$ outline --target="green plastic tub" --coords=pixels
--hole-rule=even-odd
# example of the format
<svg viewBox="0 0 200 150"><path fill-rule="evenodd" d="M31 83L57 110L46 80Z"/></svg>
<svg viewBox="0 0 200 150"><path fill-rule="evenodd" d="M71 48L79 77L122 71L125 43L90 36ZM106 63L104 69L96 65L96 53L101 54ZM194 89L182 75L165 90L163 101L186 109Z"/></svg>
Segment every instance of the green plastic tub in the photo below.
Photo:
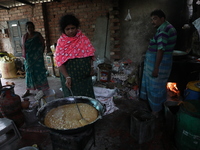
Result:
<svg viewBox="0 0 200 150"><path fill-rule="evenodd" d="M177 114L176 119L175 142L178 150L200 150L200 101L198 100L187 100L182 104L181 104L180 108Z"/></svg>

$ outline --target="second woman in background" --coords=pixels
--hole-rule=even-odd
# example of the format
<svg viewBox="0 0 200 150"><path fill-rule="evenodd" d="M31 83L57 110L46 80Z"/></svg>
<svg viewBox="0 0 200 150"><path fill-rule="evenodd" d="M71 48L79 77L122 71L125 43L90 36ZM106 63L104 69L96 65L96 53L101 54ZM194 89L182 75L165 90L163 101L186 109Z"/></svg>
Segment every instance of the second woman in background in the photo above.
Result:
<svg viewBox="0 0 200 150"><path fill-rule="evenodd" d="M41 34L41 33L35 31L35 25L32 23L34 22L27 22L26 25L27 33L23 35L22 40L22 54L25 59L24 65L25 67L26 77L26 90L24 94L22 96L23 98L30 95L30 90L44 90L42 91L49 89L49 86L46 73L46 69L44 63L44 57L43 55L45 47L44 40Z"/></svg>
<svg viewBox="0 0 200 150"><path fill-rule="evenodd" d="M69 90L70 88L73 92L74 96L86 96L90 97L95 98L93 88L91 72L93 71L91 67L92 67L93 63L94 55L95 50L90 41L78 28L79 28L80 24L79 20L73 15L71 14L67 14L69 15L66 15L61 18L59 23L60 27L61 35L57 42L56 50L54 55L55 57L56 63L61 73L60 77L61 79L62 88L64 96L65 97L70 96L71 94Z"/></svg>

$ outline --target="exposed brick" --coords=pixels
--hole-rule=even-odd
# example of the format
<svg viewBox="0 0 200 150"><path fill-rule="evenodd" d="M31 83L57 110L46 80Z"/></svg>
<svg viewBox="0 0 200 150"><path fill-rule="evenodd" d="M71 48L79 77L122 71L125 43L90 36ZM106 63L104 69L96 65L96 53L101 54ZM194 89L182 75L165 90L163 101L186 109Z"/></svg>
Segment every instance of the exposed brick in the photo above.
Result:
<svg viewBox="0 0 200 150"><path fill-rule="evenodd" d="M112 25L111 30L119 30L121 28L118 26L113 26Z"/></svg>
<svg viewBox="0 0 200 150"><path fill-rule="evenodd" d="M119 22L119 18L114 18L109 21L113 22Z"/></svg>
<svg viewBox="0 0 200 150"><path fill-rule="evenodd" d="M59 24L58 24L60 17L67 13L73 13L80 19L81 25L81 29L91 41L94 35L96 19L101 16L105 16L109 13L110 24L109 29L110 27L110 36L111 34L110 40L111 40L110 44L110 48L115 50L120 51L119 44L119 36L120 30L119 26L120 26L119 18L118 1L110 0L81 0L83 1L77 0L67 0L59 2L52 2L46 3L47 18L44 18L42 8L42 4L35 4L35 6L31 6L27 5L15 8L8 10L0 10L1 15L0 17L0 21L16 20L26 18L34 22L37 31L40 31L42 35L46 38L45 35L49 36L50 44L56 43L60 35L59 28ZM44 22L43 18L48 21L49 28L49 32L45 34ZM114 54L114 59L118 58L120 57Z"/></svg>
<svg viewBox="0 0 200 150"><path fill-rule="evenodd" d="M80 5L79 4L78 9L85 8L88 6L84 5Z"/></svg>
<svg viewBox="0 0 200 150"><path fill-rule="evenodd" d="M121 50L120 49L120 48L115 48L110 51L116 52Z"/></svg>
<svg viewBox="0 0 200 150"><path fill-rule="evenodd" d="M115 42L115 44L114 48L120 48L120 42L118 41L119 42Z"/></svg>
<svg viewBox="0 0 200 150"><path fill-rule="evenodd" d="M120 60L121 59L120 55L119 55L113 54L115 55L111 55L111 58L115 60Z"/></svg>

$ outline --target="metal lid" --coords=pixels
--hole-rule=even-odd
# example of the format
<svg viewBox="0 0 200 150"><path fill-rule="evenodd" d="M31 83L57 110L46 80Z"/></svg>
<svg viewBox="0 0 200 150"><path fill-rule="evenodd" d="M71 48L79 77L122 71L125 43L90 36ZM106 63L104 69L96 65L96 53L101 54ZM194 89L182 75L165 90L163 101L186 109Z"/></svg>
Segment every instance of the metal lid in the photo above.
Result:
<svg viewBox="0 0 200 150"><path fill-rule="evenodd" d="M38 148L32 146L29 146L21 148L18 150L38 150Z"/></svg>

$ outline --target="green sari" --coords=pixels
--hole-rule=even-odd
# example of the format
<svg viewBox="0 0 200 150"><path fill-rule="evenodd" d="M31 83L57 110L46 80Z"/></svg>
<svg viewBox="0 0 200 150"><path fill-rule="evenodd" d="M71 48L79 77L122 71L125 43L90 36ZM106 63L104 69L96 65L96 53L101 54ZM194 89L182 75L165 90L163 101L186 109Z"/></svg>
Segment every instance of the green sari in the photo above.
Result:
<svg viewBox="0 0 200 150"><path fill-rule="evenodd" d="M41 33L37 33L37 31L33 38L28 39L25 41L25 45L26 53L25 52L26 58L24 63L25 67L26 75L25 81L26 79L26 89L29 90L37 90L35 89L41 90L45 90L49 89L49 86L46 73L46 69L44 64L43 49L43 44L40 39L39 34Z"/></svg>
<svg viewBox="0 0 200 150"><path fill-rule="evenodd" d="M71 89L75 97L76 96L85 96L93 98L95 98L93 88L92 80L92 76L90 75L91 69L91 57L87 57L85 58L80 58L70 59L64 64L68 73L71 78L72 84ZM61 84L62 86L62 90L64 94L64 98L65 97L71 96L71 94L65 83L66 81L65 77L60 73Z"/></svg>

